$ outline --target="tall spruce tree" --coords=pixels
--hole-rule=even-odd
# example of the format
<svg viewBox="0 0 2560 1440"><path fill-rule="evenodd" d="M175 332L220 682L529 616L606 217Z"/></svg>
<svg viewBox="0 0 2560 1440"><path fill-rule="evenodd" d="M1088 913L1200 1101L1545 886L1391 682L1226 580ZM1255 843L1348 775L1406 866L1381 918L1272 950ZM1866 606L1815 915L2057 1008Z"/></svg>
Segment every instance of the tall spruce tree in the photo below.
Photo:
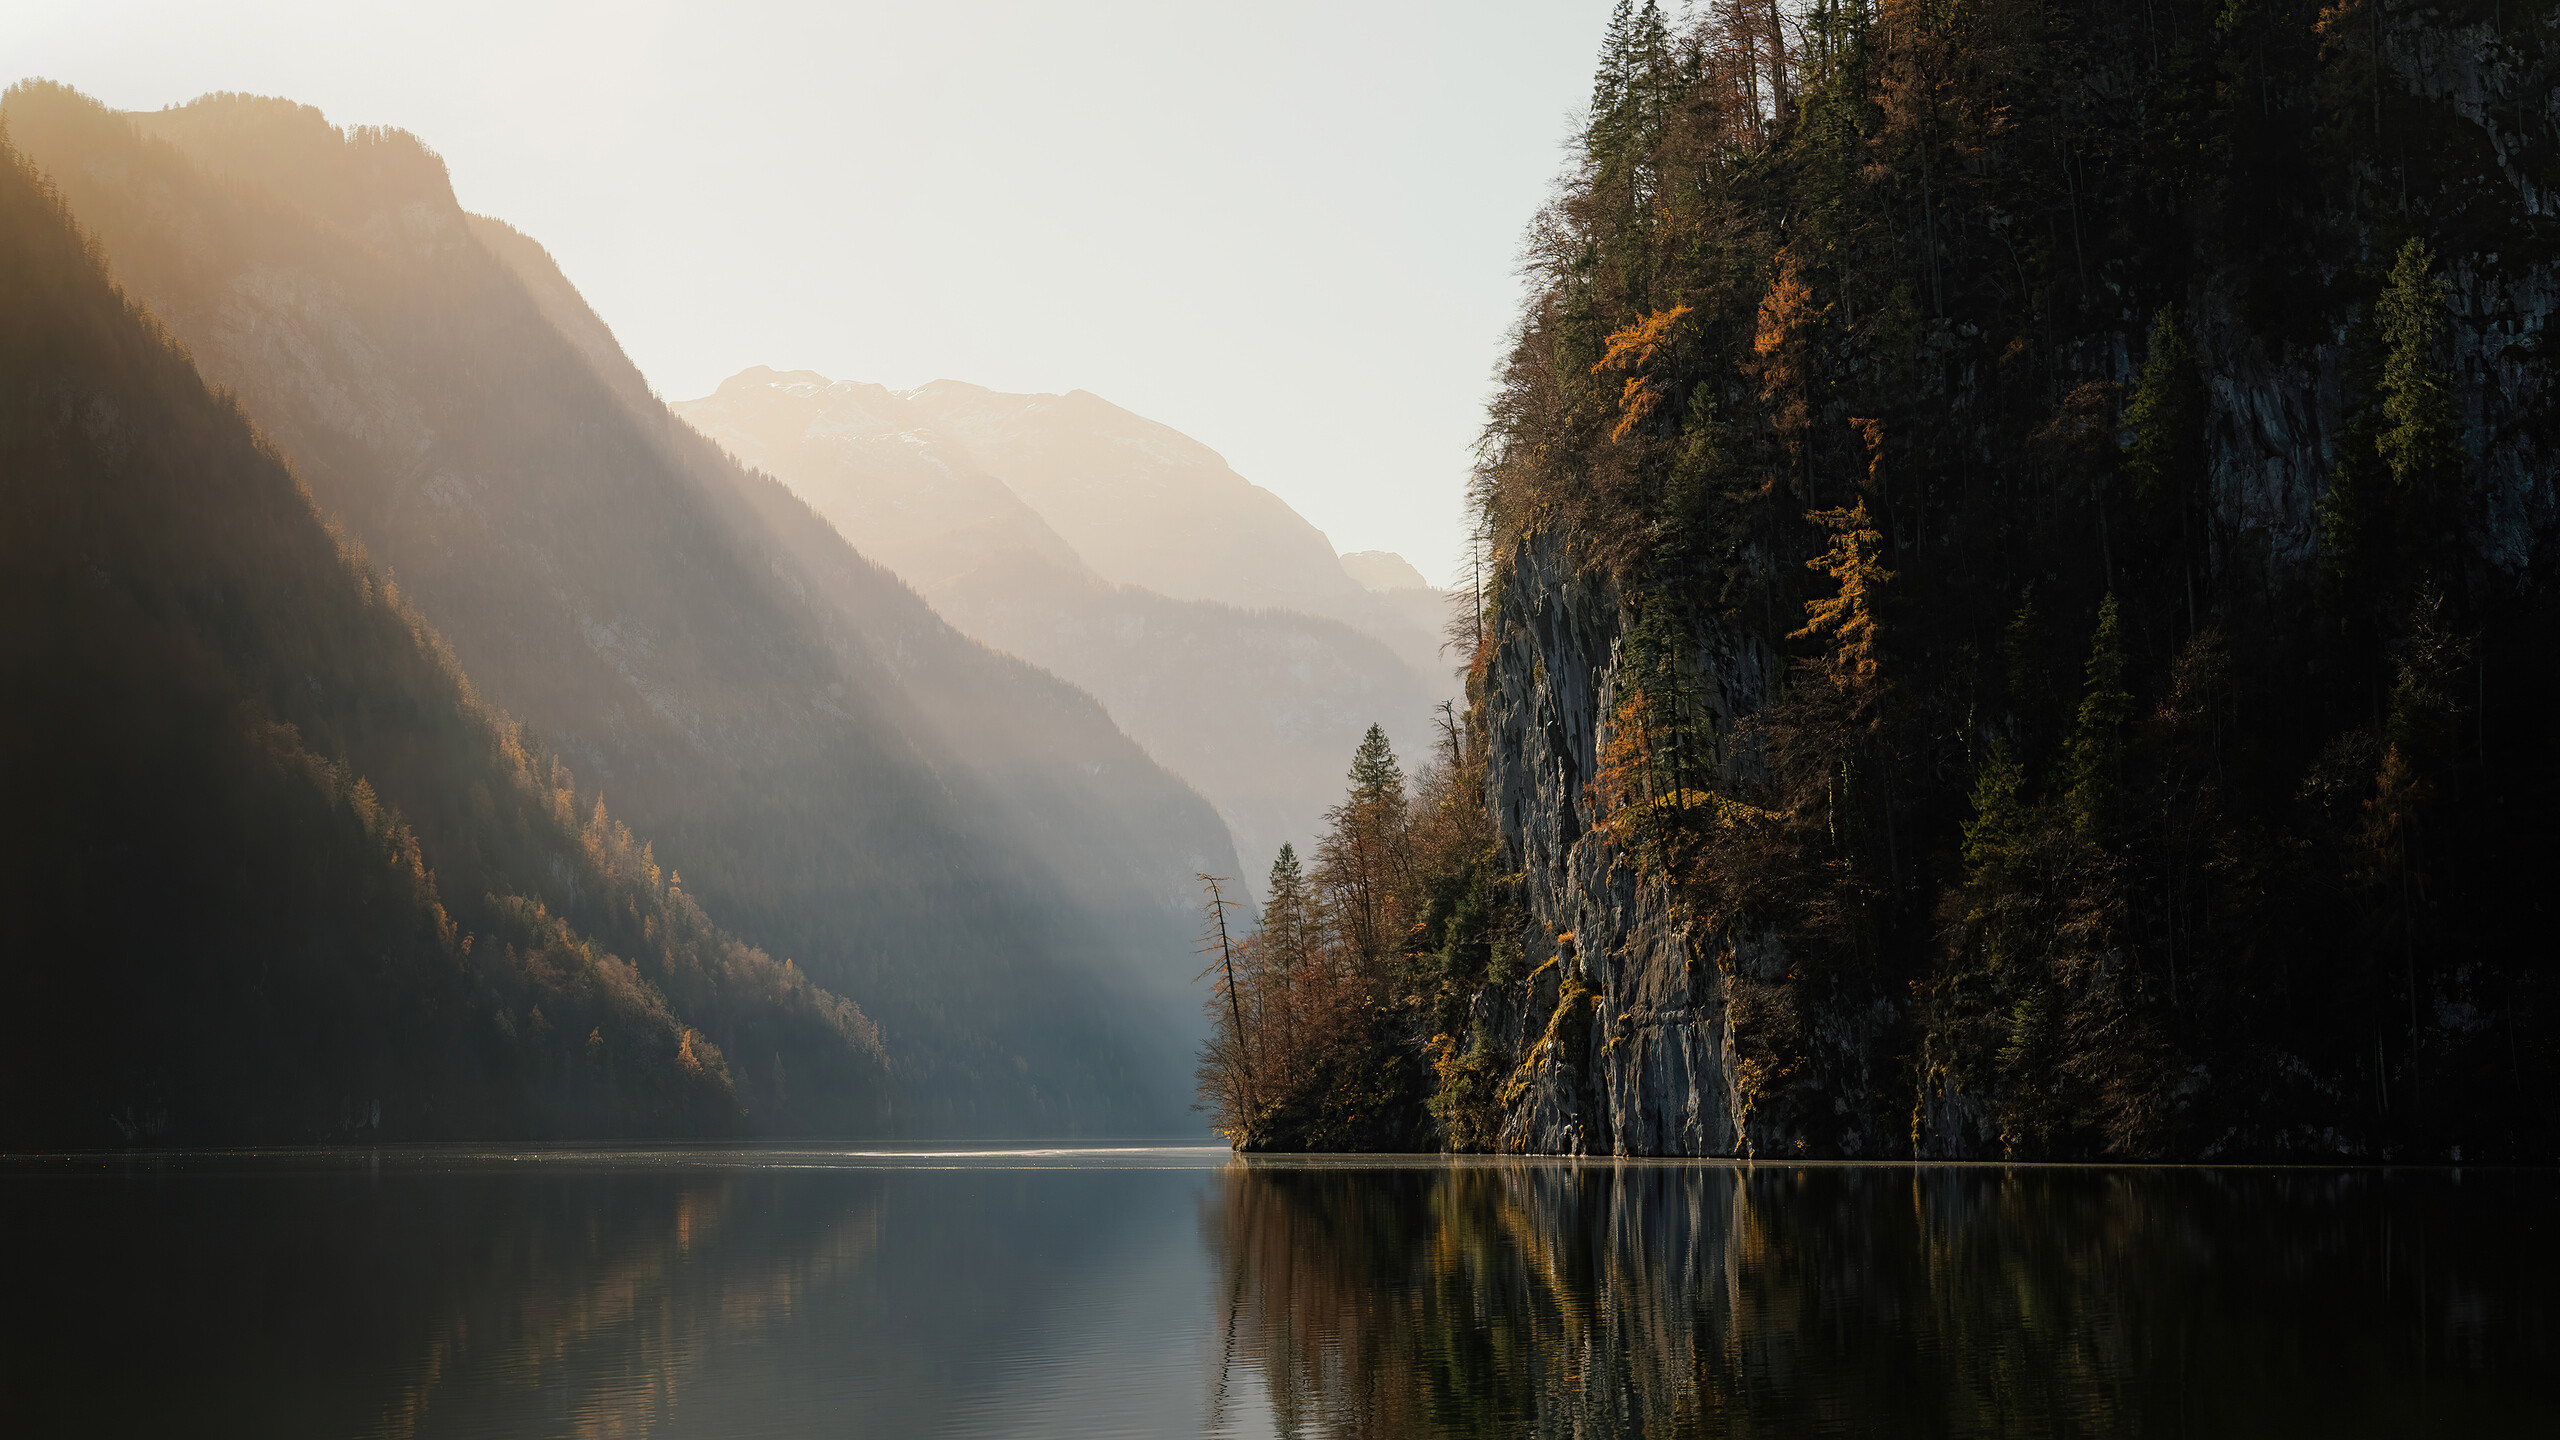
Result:
<svg viewBox="0 0 2560 1440"><path fill-rule="evenodd" d="M2433 358L2445 321L2445 282L2432 272L2434 253L2415 237L2402 244L2382 293L2375 299L2358 358L2368 392L2362 405L2349 413L2347 442L2320 507L2323 548L2341 592L2374 618L2389 616L2426 581L2441 548L2462 526L2460 478L2466 458L2452 401L2452 379Z"/></svg>
<svg viewBox="0 0 2560 1440"><path fill-rule="evenodd" d="M1676 83L1671 40L1656 0L1638 6L1619 0L1606 32L1585 131L1585 148L1596 188L1618 194L1631 206L1642 196L1636 177L1659 142Z"/></svg>
<svg viewBox="0 0 2560 1440"><path fill-rule="evenodd" d="M2417 498L2457 469L2464 459L2451 402L2449 377L2433 364L2433 350L2444 321L2445 289L2443 278L2431 274L2433 254L2422 241L2412 238L2399 251L2387 288L2376 303L2376 318L2386 351L2380 387L2384 427L2375 444L2402 494Z"/></svg>
<svg viewBox="0 0 2560 1440"><path fill-rule="evenodd" d="M1323 942L1322 916L1293 845L1284 842L1270 870L1258 935L1264 951L1262 963L1280 973L1297 974L1320 960Z"/></svg>
<svg viewBox="0 0 2560 1440"><path fill-rule="evenodd" d="M2446 313L2446 282L2432 272L2433 252L2414 237L2399 250L2388 285L2376 304L2376 322L2385 353L2378 391L2382 425L2374 443L2391 476L2402 542L2418 551L2409 557L2421 572L2436 569L2427 559L2459 526L2460 475L2465 458L2453 405L2451 377L2435 364L2434 354Z"/></svg>
<svg viewBox="0 0 2560 1440"><path fill-rule="evenodd" d="M2107 815L2115 795L2123 753L2123 729L2132 712L2132 699L2125 682L2126 659L2116 598L2111 592L2102 600L2086 670L2086 689L2070 742L2070 789L2067 802L2076 830L2093 840L2105 834Z"/></svg>
<svg viewBox="0 0 2560 1440"><path fill-rule="evenodd" d="M1604 35L1585 131L1585 149L1594 159L1614 153L1622 137L1626 103L1631 86L1631 68L1637 27L1633 0L1617 0Z"/></svg>
<svg viewBox="0 0 2560 1440"><path fill-rule="evenodd" d="M1266 1038L1265 1062L1272 1068L1271 1080L1287 1089L1298 1081L1308 1002L1321 984L1324 936L1320 908L1309 887L1293 845L1284 842L1270 869L1260 922L1247 947L1252 958L1253 982Z"/></svg>
<svg viewBox="0 0 2560 1440"><path fill-rule="evenodd" d="M1376 974L1397 933L1391 914L1408 877L1403 838L1406 804L1403 774L1382 727L1372 723L1357 749L1348 775L1349 791L1343 803L1327 813L1331 830L1319 849L1319 883L1327 892L1340 935L1363 974Z"/></svg>
<svg viewBox="0 0 2560 1440"><path fill-rule="evenodd" d="M2196 351L2176 319L2174 307L2164 305L2156 315L2136 394L2125 408L2125 422L2133 437L2125 461L2137 499L2146 506L2181 502L2201 487L2205 458L2205 390Z"/></svg>

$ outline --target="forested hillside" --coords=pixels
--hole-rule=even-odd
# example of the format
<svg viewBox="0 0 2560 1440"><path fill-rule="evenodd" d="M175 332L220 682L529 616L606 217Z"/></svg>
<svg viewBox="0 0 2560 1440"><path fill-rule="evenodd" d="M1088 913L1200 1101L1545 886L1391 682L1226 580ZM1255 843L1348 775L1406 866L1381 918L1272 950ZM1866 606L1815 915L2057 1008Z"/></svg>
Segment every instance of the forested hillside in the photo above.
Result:
<svg viewBox="0 0 2560 1440"><path fill-rule="evenodd" d="M2547 5L1886 3L1713 7L1675 31L1653 4L1618 7L1575 165L1528 235L1529 296L1486 436L1476 502L1492 554L1467 722L1439 797L1369 824L1399 861L1383 902L1323 900L1297 963L1247 968L1207 1078L1239 1143L1862 1156L2552 1158L2554 830L2554 405L2546 327L2560 303L2560 14ZM1414 840L1453 787L1482 825L1466 844ZM1361 1024L1290 1032L1300 977Z"/></svg>
<svg viewBox="0 0 2560 1440"><path fill-rule="evenodd" d="M712 925L672 871L534 741L481 704L438 636L362 549L326 527L297 478L231 400L208 392L183 349L113 287L64 207L14 150L0 154L0 583L0 895L12 932L0 984L25 1026L0 1063L0 1146L685 1134L878 1129L893 1097L876 1032L857 1008Z"/></svg>
<svg viewBox="0 0 2560 1440"><path fill-rule="evenodd" d="M293 464L324 513L384 568L487 698L575 771L582 804L601 794L724 924L861 1004L879 1024L898 1085L897 1127L946 1133L1153 1132L1182 1124L1178 1077L1193 1035L1188 876L1228 865L1226 838L1206 803L1146 759L1087 695L959 636L774 482L740 469L667 414L536 244L460 210L433 152L401 132L339 131L307 107L231 95L142 116L116 115L62 88L31 83L9 94L10 133L57 183L119 282L152 310Z"/></svg>

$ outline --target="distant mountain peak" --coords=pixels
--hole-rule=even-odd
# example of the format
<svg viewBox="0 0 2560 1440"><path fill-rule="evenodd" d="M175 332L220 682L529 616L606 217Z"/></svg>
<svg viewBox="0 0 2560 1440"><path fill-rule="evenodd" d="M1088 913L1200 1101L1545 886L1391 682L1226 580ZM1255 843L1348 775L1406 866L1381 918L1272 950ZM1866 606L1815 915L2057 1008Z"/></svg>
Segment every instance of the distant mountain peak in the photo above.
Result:
<svg viewBox="0 0 2560 1440"><path fill-rule="evenodd" d="M768 366L756 365L743 370L721 382L714 393L724 393L736 389L767 387L822 390L832 388L836 383L821 373L811 370L778 371Z"/></svg>
<svg viewBox="0 0 2560 1440"><path fill-rule="evenodd" d="M1042 438L1052 445L1073 436L1075 444L1108 446L1133 453L1136 463L1147 468L1174 467L1196 472L1191 483L1245 490L1259 488L1235 473L1221 453L1171 426L1129 410L1093 392L1079 388L1063 392L1007 392L945 378L899 393L961 437L1018 443L1025 428L1047 432Z"/></svg>
<svg viewBox="0 0 2560 1440"><path fill-rule="evenodd" d="M903 393L871 381L831 380L816 371L780 371L756 365L728 378L709 397L672 403L671 410L725 445L739 460L784 479L862 551L923 589L1003 555L1027 552L1080 577L1090 573L1069 544L1001 481L988 473Z"/></svg>
<svg viewBox="0 0 2560 1440"><path fill-rule="evenodd" d="M1398 553L1380 550L1345 553L1341 558L1346 573L1365 588L1372 591L1389 591L1431 588L1422 574Z"/></svg>
<svg viewBox="0 0 2560 1440"><path fill-rule="evenodd" d="M730 378L713 396L672 406L745 459L804 488L852 484L821 503L855 543L932 594L1008 535L1017 543L1036 532L1036 548L1054 564L1177 599L1211 601L1248 610L1287 610L1337 619L1388 645L1418 676L1441 673L1442 596L1402 557L1376 551L1382 566L1355 578L1326 536L1275 494L1237 473L1216 451L1178 431L1086 391L1011 393L945 376L901 391L857 381L817 385L824 377L758 366ZM900 444L960 473L892 479L894 467L854 480L863 450ZM803 468L788 451L806 441L842 449L827 466ZM984 522L1017 507L1023 513L993 531Z"/></svg>

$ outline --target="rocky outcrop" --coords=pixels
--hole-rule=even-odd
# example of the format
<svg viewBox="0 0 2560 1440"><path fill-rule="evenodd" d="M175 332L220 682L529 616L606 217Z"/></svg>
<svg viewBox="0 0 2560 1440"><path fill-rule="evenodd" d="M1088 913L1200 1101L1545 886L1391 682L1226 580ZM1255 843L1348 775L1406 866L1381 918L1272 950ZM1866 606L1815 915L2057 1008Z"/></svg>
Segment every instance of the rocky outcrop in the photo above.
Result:
<svg viewBox="0 0 2560 1440"><path fill-rule="evenodd" d="M1896 1137L1867 1101L1878 1089L1878 1039L1899 1017L1881 1000L1834 988L1803 1019L1807 1058L1783 1077L1770 1077L1736 1042L1751 1029L1745 1013L1792 987L1788 952L1769 934L1712 931L1687 914L1598 825L1589 788L1620 679L1621 597L1603 574L1578 567L1561 535L1530 537L1511 554L1493 616L1499 641L1486 678L1488 793L1529 917L1519 943L1528 978L1478 992L1471 1021L1515 1067L1499 1095L1501 1147L1515 1152L1625 1155L1886 1154ZM1697 677L1720 732L1764 703L1777 659L1758 643L1711 629L1693 637Z"/></svg>

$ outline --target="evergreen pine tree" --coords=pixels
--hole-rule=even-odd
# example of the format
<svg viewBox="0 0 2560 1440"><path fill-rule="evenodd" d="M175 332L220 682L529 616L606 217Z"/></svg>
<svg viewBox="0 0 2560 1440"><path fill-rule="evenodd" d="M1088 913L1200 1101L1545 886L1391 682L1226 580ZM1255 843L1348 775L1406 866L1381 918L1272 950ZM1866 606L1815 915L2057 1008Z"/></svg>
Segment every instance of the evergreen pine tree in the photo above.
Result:
<svg viewBox="0 0 2560 1440"><path fill-rule="evenodd" d="M1640 8L1628 0L1619 0L1606 31L1583 141L1596 188L1621 195L1631 205L1640 198L1636 175L1660 142L1677 81L1671 42L1657 0L1646 0Z"/></svg>
<svg viewBox="0 0 2560 1440"><path fill-rule="evenodd" d="M1372 724L1357 749L1349 775L1349 792L1344 802L1327 813L1331 829L1319 850L1319 883L1326 892L1343 941L1362 972L1374 975L1399 931L1393 915L1401 895L1410 891L1404 842L1406 798L1402 773L1381 726Z"/></svg>
<svg viewBox="0 0 2560 1440"><path fill-rule="evenodd" d="M2433 353L2444 322L2445 295L2442 278L2431 274L2432 252L2414 237L2402 246L2382 294L2375 301L2357 365L2371 388L2366 403L2349 416L2346 447L2320 505L2323 545L2333 574L2346 594L2359 595L2376 615L2390 612L2409 593L2433 540L2459 522L2453 513L2465 454L2451 400L2452 379L2434 364Z"/></svg>
<svg viewBox="0 0 2560 1440"><path fill-rule="evenodd" d="M1646 0L1635 17L1629 45L1626 72L1631 114L1636 135L1649 149L1659 138L1675 84L1670 39L1657 0Z"/></svg>
<svg viewBox="0 0 2560 1440"><path fill-rule="evenodd" d="M1265 962L1284 972L1294 973L1314 963L1321 943L1321 920L1293 844L1284 842L1270 870L1259 934L1267 951Z"/></svg>
<svg viewBox="0 0 2560 1440"><path fill-rule="evenodd" d="M2122 729L2132 713L2132 700L2125 683L2126 660L2116 599L2110 592L2102 602L2086 671L2086 690L2070 745L2071 786L2067 802L2076 830L2093 840L2103 835L2106 813L2114 796L2123 748Z"/></svg>
<svg viewBox="0 0 2560 1440"><path fill-rule="evenodd" d="M1585 135L1586 148L1593 160L1603 165L1620 150L1625 131L1627 100L1631 83L1631 67L1636 45L1637 24L1632 0L1617 0L1604 36L1589 109Z"/></svg>
<svg viewBox="0 0 2560 1440"><path fill-rule="evenodd" d="M2026 775L2013 747L2004 740L1995 742L1982 764L1971 797L1974 815L1962 828L1962 851L1970 882L1979 883L2014 860L2026 842L2027 815L2021 799Z"/></svg>
<svg viewBox="0 0 2560 1440"><path fill-rule="evenodd" d="M2379 388L2382 427L2374 442L2391 475L2407 538L2423 539L2452 518L2441 512L2452 497L2464 458L2451 398L2451 379L2433 364L2433 351L2444 321L2445 297L2443 279L2430 273L2432 255L2425 243L2413 238L2399 251L2388 286L2376 302L2376 322L2385 353Z"/></svg>
<svg viewBox="0 0 2560 1440"><path fill-rule="evenodd" d="M1309 1039L1306 1013L1323 986L1321 917L1293 846L1284 842L1270 870L1260 925L1250 943L1266 1038L1265 1061L1274 1070L1271 1078L1283 1087L1294 1087L1304 1069L1300 1059Z"/></svg>
<svg viewBox="0 0 2560 1440"><path fill-rule="evenodd" d="M1349 777L1352 798L1356 803L1389 805L1400 811L1404 802L1403 776L1391 746L1380 725L1372 723L1356 751Z"/></svg>
<svg viewBox="0 0 2560 1440"><path fill-rule="evenodd" d="M2137 499L2149 507L2167 499L2181 502L2200 488L2204 466L2205 390L2195 350L2177 323L2173 306L2163 306L2156 316L2136 393L2125 409L2125 422L2134 439L2125 459Z"/></svg>

